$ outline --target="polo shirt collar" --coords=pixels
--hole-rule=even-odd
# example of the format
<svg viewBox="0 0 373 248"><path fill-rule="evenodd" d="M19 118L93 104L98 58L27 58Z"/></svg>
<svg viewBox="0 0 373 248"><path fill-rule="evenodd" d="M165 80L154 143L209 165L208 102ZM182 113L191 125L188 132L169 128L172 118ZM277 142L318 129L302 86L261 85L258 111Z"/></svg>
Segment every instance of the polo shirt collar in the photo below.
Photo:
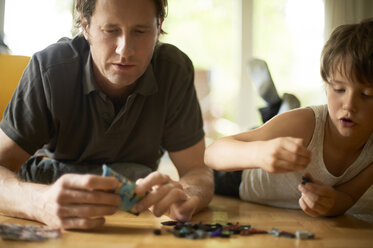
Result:
<svg viewBox="0 0 373 248"><path fill-rule="evenodd" d="M83 76L82 80L84 89L84 94L88 95L89 94L93 91L99 90L99 89L96 83L93 73L93 68L91 56L90 51L87 56L83 70Z"/></svg>
<svg viewBox="0 0 373 248"><path fill-rule="evenodd" d="M137 85L134 92L145 96L151 95L157 92L158 88L154 73L152 64L150 63L147 68L143 75L138 79L136 83ZM94 91L100 91L96 83L93 73L93 66L91 54L89 53L85 62L83 70L83 75L82 82L83 80L84 93L87 95Z"/></svg>
<svg viewBox="0 0 373 248"><path fill-rule="evenodd" d="M135 89L135 93L137 93L146 96L152 95L158 91L157 81L156 81L154 73L152 64L150 63L147 68L143 75L136 81L137 85Z"/></svg>

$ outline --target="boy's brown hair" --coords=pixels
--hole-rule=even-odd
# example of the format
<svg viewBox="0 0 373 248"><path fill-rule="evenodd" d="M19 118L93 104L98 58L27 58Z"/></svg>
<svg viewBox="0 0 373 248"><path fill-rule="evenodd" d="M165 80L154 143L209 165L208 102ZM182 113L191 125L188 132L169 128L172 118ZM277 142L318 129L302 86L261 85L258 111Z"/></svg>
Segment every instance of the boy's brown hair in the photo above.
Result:
<svg viewBox="0 0 373 248"><path fill-rule="evenodd" d="M369 18L357 24L342 25L336 28L332 33L329 39L324 46L321 57L321 70L320 68L322 79L327 83L329 83L331 78L337 70L342 73L352 81L356 81L362 84L373 84L373 18ZM350 70L346 70L347 66L351 66ZM345 73L349 71L349 76Z"/></svg>

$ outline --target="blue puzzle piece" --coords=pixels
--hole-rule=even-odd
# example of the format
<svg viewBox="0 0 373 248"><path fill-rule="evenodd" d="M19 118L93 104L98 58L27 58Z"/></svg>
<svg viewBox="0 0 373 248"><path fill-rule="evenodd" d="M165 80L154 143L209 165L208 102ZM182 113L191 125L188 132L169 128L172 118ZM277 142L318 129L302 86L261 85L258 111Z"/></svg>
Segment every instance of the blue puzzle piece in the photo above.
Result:
<svg viewBox="0 0 373 248"><path fill-rule="evenodd" d="M115 190L115 193L119 195L121 197L122 201L121 206L120 204L119 209L135 214L137 214L137 213L133 208L136 203L143 199L143 196L138 196L135 192L136 184L118 173L113 170L106 165L105 164L102 166L103 172L102 176L107 177L113 176L117 178L120 183L121 181L121 186Z"/></svg>

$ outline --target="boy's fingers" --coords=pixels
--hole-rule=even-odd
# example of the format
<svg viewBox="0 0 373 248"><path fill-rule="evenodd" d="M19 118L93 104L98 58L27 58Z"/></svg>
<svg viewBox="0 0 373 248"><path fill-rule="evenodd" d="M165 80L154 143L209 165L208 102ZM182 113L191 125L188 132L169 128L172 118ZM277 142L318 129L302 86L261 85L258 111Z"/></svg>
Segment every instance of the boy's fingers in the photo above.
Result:
<svg viewBox="0 0 373 248"><path fill-rule="evenodd" d="M308 215L312 217L318 217L319 215L319 214L311 209L304 200L302 196L299 200L299 204L302 210Z"/></svg>
<svg viewBox="0 0 373 248"><path fill-rule="evenodd" d="M306 158L309 158L311 154L303 144L303 139L289 137L285 140L288 141L284 143L285 149L293 153L295 153Z"/></svg>
<svg viewBox="0 0 373 248"><path fill-rule="evenodd" d="M324 210L324 206L319 203L323 200L318 197L318 196L311 193L307 193L309 194L302 194L302 197L304 201L308 207L308 208L317 213L322 213Z"/></svg>
<svg viewBox="0 0 373 248"><path fill-rule="evenodd" d="M330 186L322 185L323 184L320 185L318 181L311 183L307 183L304 185L302 185L306 190L320 196L329 197L331 197L332 193L332 188L328 187Z"/></svg>
<svg viewBox="0 0 373 248"><path fill-rule="evenodd" d="M306 186L308 184L304 185L300 184L299 183L298 188L302 193L302 198L304 198L307 203L307 205L313 209L316 208L320 211L324 211L325 209L329 209L331 208L333 204L333 199L329 196L331 195L325 196L319 195L307 189ZM320 206L318 209L317 206Z"/></svg>

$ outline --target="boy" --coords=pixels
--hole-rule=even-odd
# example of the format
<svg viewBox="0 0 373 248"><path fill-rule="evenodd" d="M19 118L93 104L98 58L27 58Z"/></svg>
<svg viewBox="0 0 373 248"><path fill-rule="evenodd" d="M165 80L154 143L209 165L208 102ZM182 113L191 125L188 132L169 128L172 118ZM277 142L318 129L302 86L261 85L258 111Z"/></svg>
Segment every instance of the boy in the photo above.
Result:
<svg viewBox="0 0 373 248"><path fill-rule="evenodd" d="M323 49L321 60L321 74L325 84L328 104L295 110L276 116L260 128L218 140L206 149L205 156L205 164L215 169L227 171L243 170L239 191L240 197L245 200L279 207L301 209L310 216L332 216L342 214L354 205L357 201L372 184L373 180L373 29L373 19L369 19L358 24L341 26L335 29ZM303 175L310 178L314 183L299 184Z"/></svg>

